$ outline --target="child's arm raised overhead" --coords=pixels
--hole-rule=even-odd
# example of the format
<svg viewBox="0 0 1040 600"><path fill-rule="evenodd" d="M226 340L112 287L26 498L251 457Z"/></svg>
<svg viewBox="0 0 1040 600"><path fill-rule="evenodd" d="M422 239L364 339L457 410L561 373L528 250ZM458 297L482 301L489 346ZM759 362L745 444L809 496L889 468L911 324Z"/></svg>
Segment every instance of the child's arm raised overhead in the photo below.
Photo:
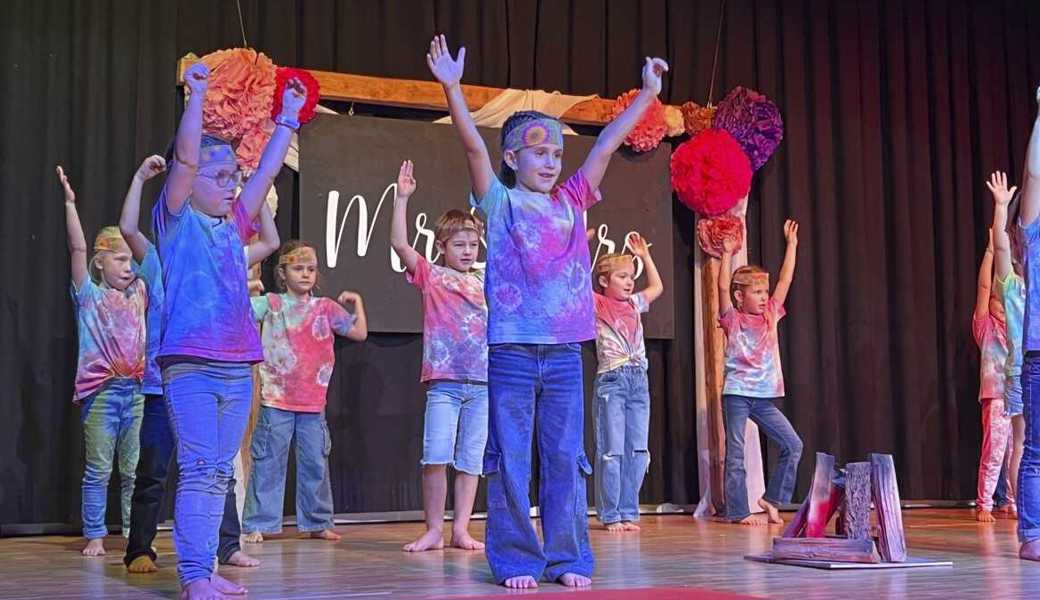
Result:
<svg viewBox="0 0 1040 600"><path fill-rule="evenodd" d="M478 198L483 197L490 189L496 177L486 146L476 127L468 108L460 83L464 70L465 48L461 46L455 59L451 57L444 35L438 35L431 41L427 58L428 65L435 78L442 84L453 123L461 139L467 158L468 168L474 192Z"/></svg>
<svg viewBox="0 0 1040 600"><path fill-rule="evenodd" d="M994 199L994 208L993 221L991 229L994 254L994 263L997 279L1004 280L1012 270L1011 248L1010 239L1006 230L1008 214L1008 208L1017 188L1013 186L1008 190L1006 174L1000 171L992 173L986 184Z"/></svg>
<svg viewBox="0 0 1040 600"><path fill-rule="evenodd" d="M994 260L993 243L993 234L991 229L988 244L981 263L978 274L976 301L973 317L975 319L987 317L989 314L989 301L991 293L991 288L993 276L993 264Z"/></svg>
<svg viewBox="0 0 1040 600"><path fill-rule="evenodd" d="M336 300L342 305L353 304L355 321L353 325L347 333L345 337L351 340L360 342L366 340L368 332L367 327L367 319L362 298L358 293L350 291L342 291Z"/></svg>
<svg viewBox="0 0 1040 600"><path fill-rule="evenodd" d="M633 102L615 119L602 130L582 166L582 170L592 189L598 188L613 154L620 146L625 138L638 123L646 110L661 91L663 73L669 70L668 64L663 59L646 57L642 73L642 89Z"/></svg>
<svg viewBox="0 0 1040 600"><path fill-rule="evenodd" d="M784 229L784 233L786 241L786 249L783 263L781 267L776 286L773 293L772 298L777 304L782 305L785 303L795 271L798 240L797 235L799 226L796 221L789 219L785 221Z"/></svg>
<svg viewBox="0 0 1040 600"><path fill-rule="evenodd" d="M295 77L287 81L283 94L282 112L275 120L275 129L263 151L257 170L246 182L239 197L250 220L257 217L271 187L280 171L295 130L299 128L298 115L305 102L307 93L305 86Z"/></svg>
<svg viewBox="0 0 1040 600"><path fill-rule="evenodd" d="M413 275L420 256L411 246L407 238L407 208L409 199L416 189L417 185L413 175L413 162L407 159L401 165L397 181L397 190L394 201L394 209L391 224L390 242L392 247L401 259L408 273Z"/></svg>
<svg viewBox="0 0 1040 600"><path fill-rule="evenodd" d="M265 201L261 206L259 214L260 220L260 226L259 239L251 243L247 246L248 256L248 266L251 267L265 259L277 250L280 245L280 238L272 215Z"/></svg>
<svg viewBox="0 0 1040 600"><path fill-rule="evenodd" d="M647 287L641 292L647 304L650 304L658 298L664 292L664 287L660 276L650 253L649 247L644 239L637 233L630 235L629 242L633 252L637 256L642 260L647 276Z"/></svg>
<svg viewBox="0 0 1040 600"><path fill-rule="evenodd" d="M1040 213L1040 112L1038 112L1027 147L1023 180L1022 202L1018 220L1023 228L1030 226ZM1040 104L1040 88L1037 88L1037 100Z"/></svg>
<svg viewBox="0 0 1040 600"><path fill-rule="evenodd" d="M64 190L65 208L67 232L67 241L70 254L71 272L74 285L78 291L89 276L87 264L87 254L88 250L86 241L75 204L75 194L61 166L57 166L56 171L60 182Z"/></svg>
<svg viewBox="0 0 1040 600"><path fill-rule="evenodd" d="M139 262L143 260L151 244L147 238L139 229L139 222L141 195L144 182L167 169L164 157L153 155L146 158L141 164L133 177L124 200L119 223L120 231L130 248L134 259Z"/></svg>
<svg viewBox="0 0 1040 600"><path fill-rule="evenodd" d="M202 132L203 105L208 83L209 71L205 64L199 62L191 66L184 74L185 83L191 92L177 131L174 144L174 157L166 183L166 208L172 214L179 214L191 191L192 184L198 170L199 154Z"/></svg>
<svg viewBox="0 0 1040 600"><path fill-rule="evenodd" d="M733 308L732 300L730 296L730 288L732 276L732 256L735 250L735 241L727 238L723 240L723 251L717 279L718 283L719 307L720 316Z"/></svg>

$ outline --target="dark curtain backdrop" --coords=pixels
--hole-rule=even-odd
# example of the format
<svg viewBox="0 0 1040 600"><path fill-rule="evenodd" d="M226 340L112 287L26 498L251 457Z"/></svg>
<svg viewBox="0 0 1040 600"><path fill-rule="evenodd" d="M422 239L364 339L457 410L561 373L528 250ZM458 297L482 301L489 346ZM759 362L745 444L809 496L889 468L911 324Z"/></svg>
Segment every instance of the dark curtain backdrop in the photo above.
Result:
<svg viewBox="0 0 1040 600"><path fill-rule="evenodd" d="M807 444L797 494L803 494L815 451L828 451L847 461L871 451L894 452L904 498L972 498L980 433L976 399L978 362L969 327L975 277L990 213L982 179L991 169L1008 169L1017 181L1040 78L1040 5L1029 0L979 3L965 0L895 1L728 0L714 101L735 84L765 92L780 105L786 122L785 143L755 179L749 214L752 257L775 271L783 253L781 225L788 215L802 221L799 265L781 337L789 395L783 406ZM0 282L0 523L76 522L83 449L77 410L69 404L76 356L61 194L52 169L62 163L76 188L87 236L116 219L129 178L144 155L164 150L175 128L181 100L174 81L178 56L242 45L235 5L231 0L177 2L14 0L0 13ZM643 55L664 55L672 65L662 96L667 102L706 101L721 3L717 0L275 1L241 0L248 42L281 64L382 76L429 79L423 55L435 31L468 47L466 83L614 96L637 85ZM337 511L420 509L418 461L423 398L417 379L420 343L416 336L373 335L365 345L340 344L328 411L335 447L332 459ZM698 499L692 349L692 215L678 204L660 208L675 212L676 281L677 340L650 342L653 462L642 501L692 503ZM295 233L298 211L294 175L285 170L277 181L282 203L277 221L284 239ZM401 112L357 106L357 111L401 117Z"/></svg>

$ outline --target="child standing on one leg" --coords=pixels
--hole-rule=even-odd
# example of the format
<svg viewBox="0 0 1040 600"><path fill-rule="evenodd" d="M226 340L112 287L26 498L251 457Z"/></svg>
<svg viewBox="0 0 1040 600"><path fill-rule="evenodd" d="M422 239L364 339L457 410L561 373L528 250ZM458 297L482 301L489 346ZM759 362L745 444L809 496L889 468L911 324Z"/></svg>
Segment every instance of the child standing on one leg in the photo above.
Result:
<svg viewBox="0 0 1040 600"><path fill-rule="evenodd" d="M252 303L256 319L262 323L261 333L265 362L260 365L261 387L261 406L250 449L252 465L247 491L243 522L247 542L263 542L263 534L279 533L282 528L285 478L290 442L295 441L296 465L296 507L297 529L312 538L339 541L342 537L334 531L334 514L328 462L331 440L325 418L328 385L335 365L334 334L356 341L367 339L367 321L361 296L354 292L342 291L336 300L312 295L318 280L318 259L313 247L300 241L289 241L280 250L277 271L278 278L285 292L254 297ZM342 305L353 305L354 315L347 311Z"/></svg>
<svg viewBox="0 0 1040 600"><path fill-rule="evenodd" d="M72 275L72 296L75 303L78 326L78 364L75 382L75 400L81 407L85 447L85 468L82 486L82 515L84 536L88 541L81 553L85 556L105 555L103 541L108 532L105 522L108 484L116 455L120 474L122 530L124 536L128 534L130 522L130 504L139 452L139 434L143 404L140 386L144 373L146 337L145 316L148 304L148 291L145 283L132 272L130 250L116 227L105 227L97 234L89 269L86 243L75 202L75 193L59 165L56 171L64 190L67 233ZM97 274L97 281L90 275L93 269Z"/></svg>
<svg viewBox="0 0 1040 600"><path fill-rule="evenodd" d="M486 147L467 108L460 85L466 49L451 57L444 35L431 41L426 61L443 88L466 155L473 194L471 201L487 224L488 261L486 291L489 314L489 435L483 470L488 480L487 558L496 582L511 588L532 588L541 577L570 586L589 586L594 562L588 539L586 478L592 472L583 448L583 398L581 342L595 338L589 252L582 213L600 200L598 187L613 154L659 92L666 62L647 58L642 73L643 89L630 106L603 130L581 168L560 186L556 185L562 168L563 138L560 121L532 110L514 113L502 128L503 163L500 176L496 175ZM532 439L536 425L540 470L539 501L544 545L531 525L529 510Z"/></svg>
<svg viewBox="0 0 1040 600"><path fill-rule="evenodd" d="M664 288L646 242L636 233L628 237L633 254L641 259L647 275L647 287L639 293L633 293L635 285L635 265L631 255L609 254L598 258L594 271L598 370L595 385L595 418L596 459L595 480L597 515L608 531L639 531L639 491L650 462L648 442L650 406L645 345L640 314L648 311L651 303L660 296Z"/></svg>
<svg viewBox="0 0 1040 600"><path fill-rule="evenodd" d="M721 325L726 335L723 410L726 433L725 490L727 520L747 525L783 524L778 509L779 504L789 502L793 493L803 444L787 418L775 405L785 394L778 340L778 323L786 314L784 304L795 272L798 223L788 219L785 223L786 252L775 289L770 297L768 272L758 266L744 266L731 273L733 241L726 241L719 272L718 285ZM755 422L769 439L780 446L779 460L769 480L765 494L757 504L767 512L765 516L749 512L744 461L744 437L747 418Z"/></svg>
<svg viewBox="0 0 1040 600"><path fill-rule="evenodd" d="M454 483L454 513L451 546L467 550L480 550L485 546L469 534L468 528L480 476L487 437L488 406L487 385L487 306L485 301L483 272L472 268L480 252L481 222L467 212L452 209L441 216L434 226L436 251L444 256L444 266L432 264L412 248L407 239L407 202L416 189L412 161L404 161L398 176L390 243L402 260L409 280L423 295L423 361L421 381L427 384L427 403L424 423L423 464L423 498L427 531L415 541L404 546L404 551L415 552L444 548L443 523L447 489L447 465L451 464L456 472Z"/></svg>

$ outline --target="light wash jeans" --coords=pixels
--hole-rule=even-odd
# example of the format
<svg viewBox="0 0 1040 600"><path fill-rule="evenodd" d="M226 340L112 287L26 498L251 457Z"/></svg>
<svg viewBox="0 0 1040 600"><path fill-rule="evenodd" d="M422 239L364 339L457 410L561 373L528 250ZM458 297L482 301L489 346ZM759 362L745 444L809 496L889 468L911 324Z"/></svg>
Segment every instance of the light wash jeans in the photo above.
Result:
<svg viewBox="0 0 1040 600"><path fill-rule="evenodd" d="M650 402L646 369L638 366L624 366L597 375L595 384L596 468L595 481L597 513L600 522L607 524L623 521L633 522L639 520L639 492L650 463L648 444Z"/></svg>

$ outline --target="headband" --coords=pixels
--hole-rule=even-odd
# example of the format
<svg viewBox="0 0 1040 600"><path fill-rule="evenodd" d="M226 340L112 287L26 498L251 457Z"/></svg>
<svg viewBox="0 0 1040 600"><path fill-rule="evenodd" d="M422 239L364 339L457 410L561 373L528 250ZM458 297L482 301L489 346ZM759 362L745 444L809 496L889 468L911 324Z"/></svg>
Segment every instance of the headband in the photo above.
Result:
<svg viewBox="0 0 1040 600"><path fill-rule="evenodd" d="M511 150L516 151L546 143L556 144L562 147L564 144L561 124L558 120L550 118L536 118L515 127L506 135L503 146L503 151Z"/></svg>
<svg viewBox="0 0 1040 600"><path fill-rule="evenodd" d="M302 263L306 263L310 262L317 263L317 257L314 249L307 246L301 246L287 253L283 254L279 257L278 265L281 266Z"/></svg>
<svg viewBox="0 0 1040 600"><path fill-rule="evenodd" d="M118 227L112 226L108 226L101 229L95 238L94 247L95 252L109 251L110 252L129 252L129 247L122 236Z"/></svg>
<svg viewBox="0 0 1040 600"><path fill-rule="evenodd" d="M759 285L764 285L768 287L769 283L769 273L765 272L744 272L744 273L735 273L732 280L736 285L744 286Z"/></svg>

